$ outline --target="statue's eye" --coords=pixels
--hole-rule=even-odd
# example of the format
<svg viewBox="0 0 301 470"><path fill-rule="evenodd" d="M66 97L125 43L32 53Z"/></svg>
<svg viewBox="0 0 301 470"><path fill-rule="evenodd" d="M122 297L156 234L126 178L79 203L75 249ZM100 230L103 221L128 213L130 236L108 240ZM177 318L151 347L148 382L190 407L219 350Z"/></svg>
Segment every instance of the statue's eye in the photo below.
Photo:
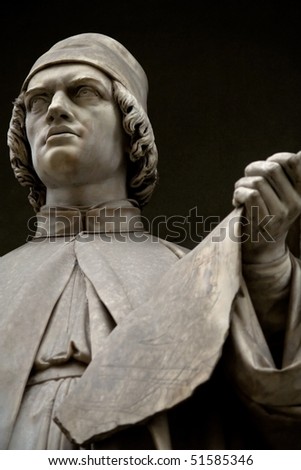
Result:
<svg viewBox="0 0 301 470"><path fill-rule="evenodd" d="M99 96L99 95L98 91L94 88L90 86L82 86L78 88L77 89L75 95L76 98L93 98Z"/></svg>
<svg viewBox="0 0 301 470"><path fill-rule="evenodd" d="M49 98L46 94L42 94L40 95L36 95L32 96L26 105L28 111L37 112L43 109L48 106L49 102Z"/></svg>

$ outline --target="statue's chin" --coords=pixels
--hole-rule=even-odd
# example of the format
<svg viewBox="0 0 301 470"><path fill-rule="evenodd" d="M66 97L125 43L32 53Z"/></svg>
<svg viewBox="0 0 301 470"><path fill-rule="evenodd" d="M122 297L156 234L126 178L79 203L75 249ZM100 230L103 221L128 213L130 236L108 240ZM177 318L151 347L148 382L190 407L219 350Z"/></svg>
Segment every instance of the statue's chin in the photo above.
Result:
<svg viewBox="0 0 301 470"><path fill-rule="evenodd" d="M77 176L80 172L80 161L78 153L73 151L74 149L65 146L63 147L58 147L52 148L41 158L36 166L36 170L41 180L46 186L55 186L67 183L77 182Z"/></svg>

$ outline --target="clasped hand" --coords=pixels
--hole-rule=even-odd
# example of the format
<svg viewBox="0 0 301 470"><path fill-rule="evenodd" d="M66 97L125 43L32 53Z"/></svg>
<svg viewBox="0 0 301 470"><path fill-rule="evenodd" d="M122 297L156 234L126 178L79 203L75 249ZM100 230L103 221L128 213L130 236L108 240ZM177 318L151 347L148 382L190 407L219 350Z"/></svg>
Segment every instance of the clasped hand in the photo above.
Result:
<svg viewBox="0 0 301 470"><path fill-rule="evenodd" d="M301 151L296 154L290 153L277 153L265 160L252 162L245 169L245 176L236 182L233 197L233 205L237 207L244 205L243 220L242 256L245 263L268 263L280 258L285 252L286 247L285 242L289 228L301 213Z"/></svg>

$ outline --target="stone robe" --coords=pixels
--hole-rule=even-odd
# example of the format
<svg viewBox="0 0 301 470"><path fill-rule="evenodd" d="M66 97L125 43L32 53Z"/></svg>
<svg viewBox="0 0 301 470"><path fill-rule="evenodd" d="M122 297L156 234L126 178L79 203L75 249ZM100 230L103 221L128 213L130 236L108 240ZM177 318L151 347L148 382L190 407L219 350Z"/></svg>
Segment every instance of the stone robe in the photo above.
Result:
<svg viewBox="0 0 301 470"><path fill-rule="evenodd" d="M288 306L287 338L283 367L276 368L240 271L240 255L238 237L231 230L233 217L239 217L239 212L233 213L195 249L187 254L180 248L143 232L137 212L126 202L121 204L123 220L119 221L117 230L115 217L109 234L98 219L89 225L88 217L64 211L59 214L63 221L64 237L53 224L54 218L45 211L40 214L40 231L34 240L3 257L0 264L0 299L1 369L0 376L1 448L156 448L278 448L285 442L294 448L301 448L296 431L300 425L298 399L300 386L299 340L298 335L300 266L292 256L291 302ZM287 258L279 263L279 274L287 262Z"/></svg>

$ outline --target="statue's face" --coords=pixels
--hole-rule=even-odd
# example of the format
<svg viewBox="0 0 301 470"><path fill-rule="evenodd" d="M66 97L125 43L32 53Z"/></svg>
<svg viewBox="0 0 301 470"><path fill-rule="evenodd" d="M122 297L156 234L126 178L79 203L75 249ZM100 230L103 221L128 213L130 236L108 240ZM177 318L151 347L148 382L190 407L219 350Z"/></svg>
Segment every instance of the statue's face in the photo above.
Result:
<svg viewBox="0 0 301 470"><path fill-rule="evenodd" d="M98 183L113 176L115 172L125 166L125 138L122 126L120 112L112 96L112 87L110 78L94 67L83 64L66 64L52 66L39 72L30 80L25 97L26 113L26 131L32 153L33 165L38 175L47 188L55 188L68 185L77 185L91 183Z"/></svg>

